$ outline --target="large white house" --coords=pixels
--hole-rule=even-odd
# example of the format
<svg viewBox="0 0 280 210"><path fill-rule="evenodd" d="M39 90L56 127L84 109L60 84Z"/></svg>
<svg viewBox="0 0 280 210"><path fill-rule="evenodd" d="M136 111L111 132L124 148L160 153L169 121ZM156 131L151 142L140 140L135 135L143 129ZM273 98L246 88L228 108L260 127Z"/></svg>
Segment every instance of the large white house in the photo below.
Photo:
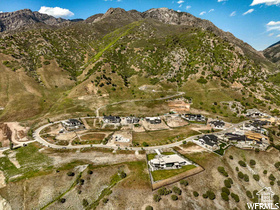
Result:
<svg viewBox="0 0 280 210"><path fill-rule="evenodd" d="M152 171L156 170L169 169L176 169L180 168L185 165L192 165L192 163L183 158L176 154L172 154L174 155L157 155L154 159L150 160L148 164L149 164Z"/></svg>

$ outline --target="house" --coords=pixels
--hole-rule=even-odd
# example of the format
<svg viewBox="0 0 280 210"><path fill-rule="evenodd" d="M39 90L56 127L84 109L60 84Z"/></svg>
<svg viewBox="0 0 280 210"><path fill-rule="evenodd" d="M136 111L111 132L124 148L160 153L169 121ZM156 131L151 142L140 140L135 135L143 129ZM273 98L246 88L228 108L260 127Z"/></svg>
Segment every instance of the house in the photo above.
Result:
<svg viewBox="0 0 280 210"><path fill-rule="evenodd" d="M257 109L253 108L255 109L248 109L246 113L246 116L249 117L260 117L265 115Z"/></svg>
<svg viewBox="0 0 280 210"><path fill-rule="evenodd" d="M240 143L244 142L245 144L246 140L246 136L244 135L235 134L231 133L226 133L225 135L227 138L229 142L233 142Z"/></svg>
<svg viewBox="0 0 280 210"><path fill-rule="evenodd" d="M121 122L121 118L118 116L113 116L109 115L111 116L105 116L103 117L103 121L106 123L120 123Z"/></svg>
<svg viewBox="0 0 280 210"><path fill-rule="evenodd" d="M199 114L182 114L181 117L186 120L189 121L195 121L202 122L206 121L206 119L203 115Z"/></svg>
<svg viewBox="0 0 280 210"><path fill-rule="evenodd" d="M155 170L170 169L176 169L180 168L185 165L191 165L191 163L185 159L180 156L176 154L172 154L174 155L156 155L156 157L154 159L150 160L148 164L149 164L153 172Z"/></svg>
<svg viewBox="0 0 280 210"><path fill-rule="evenodd" d="M213 121L209 122L209 123L212 127L221 129L225 126L225 122L224 122L220 120L217 120Z"/></svg>
<svg viewBox="0 0 280 210"><path fill-rule="evenodd" d="M210 135L205 135L201 137L200 137L198 141L204 146L210 149L214 150L218 149L218 143L219 145L218 137L212 134L208 134Z"/></svg>
<svg viewBox="0 0 280 210"><path fill-rule="evenodd" d="M129 124L135 124L139 123L140 119L136 117L126 117L126 123Z"/></svg>
<svg viewBox="0 0 280 210"><path fill-rule="evenodd" d="M82 122L76 119L70 119L68 120L62 121L61 123L63 127L67 130L83 129L85 128Z"/></svg>
<svg viewBox="0 0 280 210"><path fill-rule="evenodd" d="M145 120L151 124L160 124L161 122L161 118L159 117L146 117Z"/></svg>
<svg viewBox="0 0 280 210"><path fill-rule="evenodd" d="M264 204L273 204L274 202L273 196L276 194L272 191L271 187L264 187L264 188L257 192L256 194L258 197L258 202Z"/></svg>

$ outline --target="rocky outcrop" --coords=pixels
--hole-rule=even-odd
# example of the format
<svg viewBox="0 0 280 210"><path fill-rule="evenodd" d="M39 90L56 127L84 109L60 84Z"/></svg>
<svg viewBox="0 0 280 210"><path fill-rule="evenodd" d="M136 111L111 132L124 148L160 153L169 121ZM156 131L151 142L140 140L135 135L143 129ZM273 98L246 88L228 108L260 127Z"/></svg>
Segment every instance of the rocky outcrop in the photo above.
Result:
<svg viewBox="0 0 280 210"><path fill-rule="evenodd" d="M32 12L32 11L28 9L23 9L25 10L14 11L16 12L10 12L0 13L0 32L7 31L11 31L20 29L24 27L28 27L28 28L34 25L35 24L41 23L51 26L57 26L65 22L69 22L71 21L60 18L57 18L50 16L46 14L42 14L38 12Z"/></svg>

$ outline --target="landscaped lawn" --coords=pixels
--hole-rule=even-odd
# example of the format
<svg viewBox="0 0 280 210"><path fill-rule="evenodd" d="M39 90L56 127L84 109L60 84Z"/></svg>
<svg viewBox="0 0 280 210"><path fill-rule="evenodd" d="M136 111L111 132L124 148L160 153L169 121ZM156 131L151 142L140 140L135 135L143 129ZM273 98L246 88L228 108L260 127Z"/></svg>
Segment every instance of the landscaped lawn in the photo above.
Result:
<svg viewBox="0 0 280 210"><path fill-rule="evenodd" d="M154 171L151 172L154 180L155 181L163 180L177 175L181 173L185 172L194 168L196 168L196 166L194 165L186 165L179 169L162 170L158 170Z"/></svg>

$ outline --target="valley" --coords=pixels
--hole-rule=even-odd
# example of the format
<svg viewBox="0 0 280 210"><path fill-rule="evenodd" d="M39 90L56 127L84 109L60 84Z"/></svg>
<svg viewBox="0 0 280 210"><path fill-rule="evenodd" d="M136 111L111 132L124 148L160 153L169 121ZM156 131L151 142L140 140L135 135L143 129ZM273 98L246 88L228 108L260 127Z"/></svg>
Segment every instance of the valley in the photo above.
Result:
<svg viewBox="0 0 280 210"><path fill-rule="evenodd" d="M229 32L224 32L209 21L198 18L188 13L165 8L152 9L142 12L111 7L106 13L94 15L84 20L66 20L26 9L9 13L0 13L0 205L0 209L167 209L248 209L248 203L256 203L263 189L273 191L272 203L279 204L280 188L280 90L278 58L278 43L261 53Z"/></svg>

